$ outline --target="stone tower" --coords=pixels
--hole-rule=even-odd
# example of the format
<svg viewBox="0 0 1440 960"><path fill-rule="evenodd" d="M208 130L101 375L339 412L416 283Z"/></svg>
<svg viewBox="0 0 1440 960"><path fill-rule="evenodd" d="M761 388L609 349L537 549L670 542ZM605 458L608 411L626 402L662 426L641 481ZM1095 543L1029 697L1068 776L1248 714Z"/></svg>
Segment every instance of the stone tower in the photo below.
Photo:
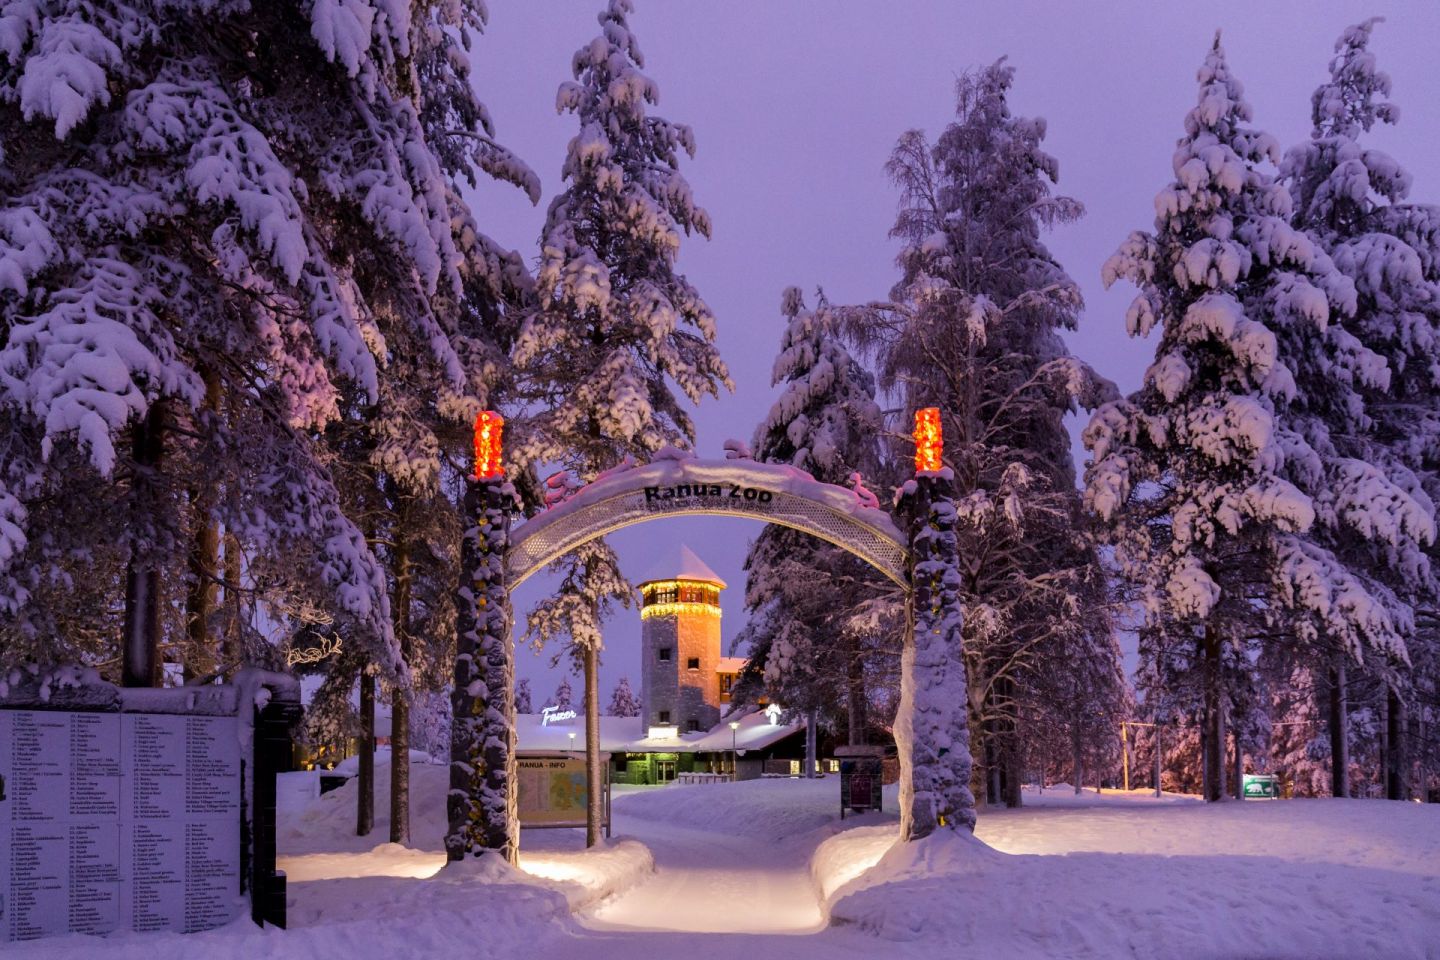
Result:
<svg viewBox="0 0 1440 960"><path fill-rule="evenodd" d="M726 584L686 546L680 545L679 550L654 567L648 577L640 582L642 630L642 710L646 727L675 727L680 734L710 730L720 720L721 610L718 597Z"/></svg>

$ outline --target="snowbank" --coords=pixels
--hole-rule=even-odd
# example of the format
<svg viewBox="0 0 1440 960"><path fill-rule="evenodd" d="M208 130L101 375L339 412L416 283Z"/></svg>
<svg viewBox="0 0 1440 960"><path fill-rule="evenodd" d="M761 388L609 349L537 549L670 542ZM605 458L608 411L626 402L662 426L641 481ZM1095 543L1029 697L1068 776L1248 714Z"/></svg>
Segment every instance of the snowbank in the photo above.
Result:
<svg viewBox="0 0 1440 960"><path fill-rule="evenodd" d="M368 852L389 835L389 796L390 764L388 746L376 750L375 767L375 828L368 837L355 836L358 780L352 778L341 787L315 799L306 799L300 791L283 790L280 797L288 801L293 797L304 801L298 806L281 807L277 845L280 856L321 852ZM412 846L420 850L443 851L448 822L445 800L449 784L448 764L416 762L423 755L413 750L410 774L410 808ZM282 780L315 776L307 773L283 775Z"/></svg>
<svg viewBox="0 0 1440 960"><path fill-rule="evenodd" d="M898 826L892 825L861 827L842 831L823 841L816 849L811 859L810 870L822 904L828 907L838 893L863 874L872 869L898 840Z"/></svg>
<svg viewBox="0 0 1440 960"><path fill-rule="evenodd" d="M444 957L527 957L540 932L571 929L570 908L562 894L531 881L498 859L490 858L442 871L426 880L389 877L367 877L292 884L289 889L289 929L256 928L246 916L225 927L199 934L125 934L100 939L78 936L7 945L5 956L27 960L183 960L313 960L317 958Z"/></svg>
<svg viewBox="0 0 1440 960"><path fill-rule="evenodd" d="M418 762L426 755L411 751L411 847L383 842L389 834L389 751L382 748L376 752L376 825L368 837L355 836L356 780L313 800L302 787L285 792L292 805L281 809L277 864L292 883L373 878L426 879L439 876L446 862L443 842L448 826L445 796L448 786L448 765ZM619 839L588 850L583 847L583 831L575 830L522 831L520 873L507 881L535 884L561 895L572 911L627 890L654 871L650 850L640 841ZM298 781L314 774L285 775Z"/></svg>
<svg viewBox="0 0 1440 960"><path fill-rule="evenodd" d="M523 840L519 867L527 874L547 882L564 895L572 910L578 910L627 891L650 876L655 870L654 860L648 847L636 839L616 838L589 849L569 850L541 849L526 849Z"/></svg>
<svg viewBox="0 0 1440 960"><path fill-rule="evenodd" d="M817 850L814 872L828 898L832 923L852 925L888 940L940 943L1006 958L1152 956L1189 957L1440 957L1440 807L1375 801L1288 801L1219 805L1157 804L1140 816L1135 806L995 812L981 818L978 837L939 835L918 843L888 846L876 827L841 834Z"/></svg>

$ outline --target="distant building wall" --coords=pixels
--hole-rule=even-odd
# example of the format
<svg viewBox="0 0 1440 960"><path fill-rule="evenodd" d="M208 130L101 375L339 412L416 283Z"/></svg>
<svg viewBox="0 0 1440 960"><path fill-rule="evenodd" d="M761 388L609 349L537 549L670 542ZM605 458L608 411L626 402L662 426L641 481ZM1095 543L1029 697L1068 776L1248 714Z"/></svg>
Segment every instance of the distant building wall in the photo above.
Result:
<svg viewBox="0 0 1440 960"><path fill-rule="evenodd" d="M653 589L642 585L642 651L641 690L642 712L646 726L674 725L680 733L709 730L720 721L721 703L719 666L721 662L721 624L718 585L680 580Z"/></svg>
<svg viewBox="0 0 1440 960"><path fill-rule="evenodd" d="M664 723L678 723L677 705L679 682L676 659L679 645L677 616L647 618L642 620L642 680L641 689L642 713L647 727ZM668 659L661 659L663 651L668 651Z"/></svg>

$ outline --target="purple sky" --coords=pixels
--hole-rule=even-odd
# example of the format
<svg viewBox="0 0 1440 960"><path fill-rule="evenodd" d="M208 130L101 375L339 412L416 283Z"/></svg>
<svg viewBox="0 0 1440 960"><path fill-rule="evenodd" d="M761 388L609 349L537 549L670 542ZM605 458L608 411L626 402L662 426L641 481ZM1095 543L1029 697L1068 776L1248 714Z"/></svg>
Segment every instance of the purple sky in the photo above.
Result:
<svg viewBox="0 0 1440 960"><path fill-rule="evenodd" d="M1210 0L1202 4L1139 0L1078 3L1014 0L1005 3L730 0L705 4L639 0L631 24L662 94L658 113L694 127L699 152L682 168L714 222L714 239L686 241L680 263L719 318L719 343L737 390L697 411L699 455L719 458L726 437L748 438L774 398L768 374L780 334L779 297L784 286L824 287L833 303L884 297L895 277L894 246L887 238L896 203L881 166L899 133L915 126L934 134L952 117L954 77L1006 54L1018 69L1011 109L1049 120L1048 150L1060 160L1060 190L1084 202L1089 215L1049 237L1051 248L1084 290L1088 306L1071 349L1127 391L1136 387L1154 346L1126 338L1122 317L1134 291L1127 285L1101 290L1099 267L1130 230L1151 227L1153 197L1170 176L1170 155L1196 93L1195 72L1217 27L1261 126L1287 146L1309 135L1309 100L1344 25L1383 14L1371 47L1393 79L1401 124L1373 135L1370 143L1393 154L1414 175L1413 199L1440 203L1440 75L1434 61L1440 6L1435 0ZM538 171L545 193L540 207L531 207L518 192L494 185L471 198L480 220L496 239L531 256L575 120L554 112L554 97L575 49L596 35L600 0L543 3L491 0L491 28L475 47L475 78L504 142ZM726 643L744 623L742 562L756 526L740 520L689 518L632 527L611 537L628 575L646 572L654 538L683 539L732 585L724 597ZM601 682L602 703L622 673L638 683L638 615L629 611L609 623ZM519 675L531 677L537 708L559 680L548 660L521 651ZM547 589L538 576L516 592L517 618Z"/></svg>

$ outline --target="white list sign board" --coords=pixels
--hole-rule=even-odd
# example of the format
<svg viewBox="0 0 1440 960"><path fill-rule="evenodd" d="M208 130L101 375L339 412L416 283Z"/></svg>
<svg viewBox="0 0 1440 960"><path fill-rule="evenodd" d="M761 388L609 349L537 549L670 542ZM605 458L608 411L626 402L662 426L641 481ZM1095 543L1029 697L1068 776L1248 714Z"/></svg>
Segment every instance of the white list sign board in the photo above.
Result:
<svg viewBox="0 0 1440 960"><path fill-rule="evenodd" d="M235 717L0 710L0 940L24 940L65 933L103 934L119 930L199 931L228 923L240 913L240 760Z"/></svg>

